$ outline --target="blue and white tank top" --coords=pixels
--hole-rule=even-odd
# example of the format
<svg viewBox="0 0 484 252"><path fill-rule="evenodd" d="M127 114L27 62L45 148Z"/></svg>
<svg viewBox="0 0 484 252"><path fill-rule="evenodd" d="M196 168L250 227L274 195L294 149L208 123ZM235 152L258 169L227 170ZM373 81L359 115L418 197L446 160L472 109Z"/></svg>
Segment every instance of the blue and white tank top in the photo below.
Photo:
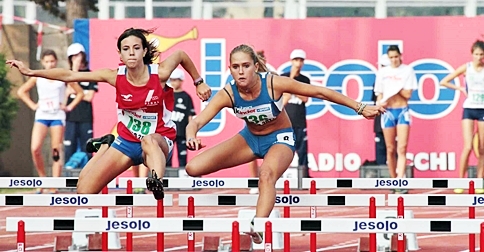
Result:
<svg viewBox="0 0 484 252"><path fill-rule="evenodd" d="M467 65L465 76L466 87L468 95L466 99L463 104L463 108L475 108L484 109L484 67L480 72L476 71L476 70L470 61Z"/></svg>
<svg viewBox="0 0 484 252"><path fill-rule="evenodd" d="M263 125L275 119L279 115L283 108L283 101L282 96L277 100L273 100L269 94L267 86L267 80L268 72L258 73L261 80L261 90L259 96L253 100L248 101L243 99L240 95L234 80L230 81L230 85L232 89L234 98L233 104L233 108L235 115L239 118L244 119L246 123L250 123L258 125ZM273 91L272 82L271 84L271 88Z"/></svg>
<svg viewBox="0 0 484 252"><path fill-rule="evenodd" d="M38 94L38 109L36 110L35 117L36 120L65 120L66 115L64 110L61 109L61 104L65 102L66 84L61 81L45 79L45 78L38 77L36 81L36 85Z"/></svg>

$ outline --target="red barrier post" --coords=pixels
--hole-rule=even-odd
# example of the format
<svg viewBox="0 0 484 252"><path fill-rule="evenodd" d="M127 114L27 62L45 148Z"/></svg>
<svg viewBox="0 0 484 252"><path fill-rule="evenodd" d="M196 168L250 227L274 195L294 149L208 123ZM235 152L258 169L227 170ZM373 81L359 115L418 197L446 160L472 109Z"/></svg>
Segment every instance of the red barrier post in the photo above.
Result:
<svg viewBox="0 0 484 252"><path fill-rule="evenodd" d="M108 251L108 234L107 232L103 232L101 238L102 236L102 250L104 251ZM102 208L102 218L107 218L108 216L108 207L104 206ZM102 194L108 194L108 189L106 185L102 190Z"/></svg>
<svg viewBox="0 0 484 252"><path fill-rule="evenodd" d="M403 197L399 197L398 199L397 214L397 219L403 219L404 217L404 202ZM398 233L397 246L397 251L400 252L405 252L405 245L404 234L402 233Z"/></svg>
<svg viewBox="0 0 484 252"><path fill-rule="evenodd" d="M195 252L195 236L194 232L188 232L187 235L188 251L191 252ZM188 199L188 210L187 217L190 218L194 218L195 216L195 212L194 199L191 195Z"/></svg>
<svg viewBox="0 0 484 252"><path fill-rule="evenodd" d="M369 246L370 252L376 252L377 250L376 233L370 233L369 236L369 242L370 248ZM370 199L369 212L369 218L376 218L376 201L375 197L371 197Z"/></svg>
<svg viewBox="0 0 484 252"><path fill-rule="evenodd" d="M25 250L25 225L24 221L20 220L18 223L17 234L17 252L24 252Z"/></svg>
<svg viewBox="0 0 484 252"><path fill-rule="evenodd" d="M236 221L234 221L232 227L232 252L240 252L240 240L239 223Z"/></svg>
<svg viewBox="0 0 484 252"><path fill-rule="evenodd" d="M133 233L129 232L127 233L126 234L126 251L133 251ZM133 218L133 206L127 206L126 209L126 218ZM128 180L127 183L126 193L129 194L133 194L132 180Z"/></svg>
<svg viewBox="0 0 484 252"><path fill-rule="evenodd" d="M316 252L316 233L310 233L310 252ZM312 179L310 186L310 194L315 195L316 193L316 182L313 180ZM317 215L316 208L317 207L313 206L311 207L310 208L310 218L316 218Z"/></svg>
<svg viewBox="0 0 484 252"><path fill-rule="evenodd" d="M272 252L272 236L273 238L272 229L272 225L270 221L267 221L265 225L265 237L264 252Z"/></svg>
<svg viewBox="0 0 484 252"><path fill-rule="evenodd" d="M469 234L469 252L475 252L475 234ZM475 188L474 181L470 181L469 184L469 194L475 194ZM469 219L475 219L475 207L469 207ZM484 244L481 243L480 247L484 246ZM480 237L482 237L482 233L480 236ZM481 238L481 242L482 240L482 238Z"/></svg>
<svg viewBox="0 0 484 252"><path fill-rule="evenodd" d="M284 252L290 252L290 233L284 233ZM290 194L289 180L285 180L284 183L284 194ZM285 206L283 209L284 213L284 218L290 218L290 208L289 206Z"/></svg>
<svg viewBox="0 0 484 252"><path fill-rule="evenodd" d="M157 251L162 252L164 251L164 233L160 232L161 233L157 233ZM164 218L164 201L162 200L157 200L157 218Z"/></svg>
<svg viewBox="0 0 484 252"><path fill-rule="evenodd" d="M484 221L482 224L481 222L480 231L480 246L483 247L484 245Z"/></svg>

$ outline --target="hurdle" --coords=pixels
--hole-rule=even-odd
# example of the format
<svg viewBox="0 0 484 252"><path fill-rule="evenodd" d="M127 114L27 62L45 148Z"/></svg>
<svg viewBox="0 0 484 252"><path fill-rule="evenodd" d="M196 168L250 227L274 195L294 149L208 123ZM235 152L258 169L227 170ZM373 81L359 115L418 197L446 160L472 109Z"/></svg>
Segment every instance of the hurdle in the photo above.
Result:
<svg viewBox="0 0 484 252"><path fill-rule="evenodd" d="M373 219L356 219L334 218L330 219L298 218L270 220L266 218L256 218L254 222L254 231L259 232L265 232L266 237L271 237L271 232L284 232L299 233L303 232L332 233L366 233L370 232L385 233L459 233L464 234L475 233L479 233L481 244L484 244L484 222L480 220L446 219L400 219L376 221ZM405 252L405 247L398 246L397 252ZM273 248L269 240L265 245L266 248Z"/></svg>
<svg viewBox="0 0 484 252"><path fill-rule="evenodd" d="M302 188L309 189L311 185L311 181L315 181L317 189L455 189L466 188L469 186L469 182L473 181L475 188L483 188L483 179L462 178L448 179L437 179L415 178L388 179L384 178L352 178L344 179L312 178L302 178Z"/></svg>
<svg viewBox="0 0 484 252"><path fill-rule="evenodd" d="M388 195L388 206L397 206L397 210L400 214L403 219L404 206L436 206L459 207L469 207L469 214L468 212L469 219L475 219L475 207L484 206L484 197L475 195L474 182L470 180L469 185L469 194L455 195L448 195L444 194L434 195L425 195L421 194L407 195ZM469 252L475 252L475 233L469 233Z"/></svg>
<svg viewBox="0 0 484 252"><path fill-rule="evenodd" d="M231 232L237 242L239 232L250 232L250 219L230 218L166 218L162 219L156 218L122 218L97 220L89 219L55 218L31 217L6 217L6 231L17 232L18 248L25 248L25 232L34 232L69 231L100 232L110 231L119 232L160 232ZM302 233L306 232L329 233L368 233L372 232L381 233L459 233L463 234L474 233L480 233L480 239L484 242L484 222L480 220L450 219L399 219L379 221L371 218L363 219L333 218L329 219L319 218L284 218L273 220L265 218L254 218L254 232L265 232L266 240L265 246L267 251L272 251L271 237L273 232L281 232ZM231 251L240 251L235 245ZM399 246L398 252L405 252ZM235 226L239 226L238 230L234 230Z"/></svg>
<svg viewBox="0 0 484 252"><path fill-rule="evenodd" d="M275 206L283 207L284 211L284 218L290 218L290 207L310 207L310 217L316 218L316 206L362 206L369 207L369 218L376 218L376 206L385 206L385 195L379 195L316 195L316 190L314 181L311 182L310 194L290 194L290 183L287 179L284 183L284 194L280 195L276 195L276 201ZM194 212L195 206L257 206L258 195L234 195L220 194L216 195L210 194L200 194L190 195L179 194L179 206L187 206L190 218L190 212ZM284 233L284 252L290 251L290 233ZM310 233L310 243L311 251L316 251L316 233ZM371 247L376 247L376 234L370 234L369 243ZM188 247L194 250L194 247Z"/></svg>
<svg viewBox="0 0 484 252"><path fill-rule="evenodd" d="M231 218L142 218L125 218L103 219L63 218L29 217L6 217L6 231L17 232L17 251L23 251L26 247L25 232L50 232L54 231L77 232L140 232L144 233L149 232L163 233L178 232L231 232L233 241L232 252L240 251L240 232L248 232L251 230L250 225L250 219Z"/></svg>
<svg viewBox="0 0 484 252"><path fill-rule="evenodd" d="M77 187L78 179L77 177L0 177L0 188L20 188L24 189L33 188L45 188L68 189L74 189ZM112 189L117 189L117 184L116 179L115 179L108 183L107 188Z"/></svg>
<svg viewBox="0 0 484 252"><path fill-rule="evenodd" d="M241 189L258 188L259 178L198 178L193 177L189 178L162 178L164 188L185 189ZM134 178L120 177L118 180L118 188L126 188L128 180L131 180L133 188L146 188L146 178ZM290 188L298 188L298 178L279 178L276 183L276 189L284 189L284 181L289 181Z"/></svg>

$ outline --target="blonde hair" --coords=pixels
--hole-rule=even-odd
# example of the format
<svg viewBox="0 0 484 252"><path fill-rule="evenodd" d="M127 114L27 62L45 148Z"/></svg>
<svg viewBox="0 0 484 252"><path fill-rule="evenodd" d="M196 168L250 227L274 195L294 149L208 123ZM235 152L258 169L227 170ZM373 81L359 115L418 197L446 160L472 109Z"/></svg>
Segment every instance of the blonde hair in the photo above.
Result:
<svg viewBox="0 0 484 252"><path fill-rule="evenodd" d="M230 54L230 60L232 56L232 55L237 52L243 52L249 55L253 60L254 64L258 63L259 65L258 72L268 72L268 69L264 62L265 60L264 58L257 54L256 53L253 48L248 45L244 44L241 44L233 49Z"/></svg>

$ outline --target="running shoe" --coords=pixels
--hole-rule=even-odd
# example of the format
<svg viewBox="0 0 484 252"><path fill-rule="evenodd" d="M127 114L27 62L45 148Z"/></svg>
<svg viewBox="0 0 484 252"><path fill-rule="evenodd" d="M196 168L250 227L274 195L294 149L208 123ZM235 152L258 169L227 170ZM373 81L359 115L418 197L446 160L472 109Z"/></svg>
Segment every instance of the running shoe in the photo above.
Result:
<svg viewBox="0 0 484 252"><path fill-rule="evenodd" d="M164 194L163 181L160 180L157 176L156 172L153 169L151 173L148 177L147 176L146 183L147 189L152 192L156 200L161 200L164 198Z"/></svg>
<svg viewBox="0 0 484 252"><path fill-rule="evenodd" d="M111 134L107 134L99 138L91 138L87 141L86 146L86 151L89 153L93 153L97 152L100 148L102 144L108 144L110 147L113 142L114 142L115 138L115 136Z"/></svg>
<svg viewBox="0 0 484 252"><path fill-rule="evenodd" d="M254 232L254 220L253 218L250 224L251 232L245 233L250 236L251 236L252 240L255 244L261 244L263 241L263 232Z"/></svg>

